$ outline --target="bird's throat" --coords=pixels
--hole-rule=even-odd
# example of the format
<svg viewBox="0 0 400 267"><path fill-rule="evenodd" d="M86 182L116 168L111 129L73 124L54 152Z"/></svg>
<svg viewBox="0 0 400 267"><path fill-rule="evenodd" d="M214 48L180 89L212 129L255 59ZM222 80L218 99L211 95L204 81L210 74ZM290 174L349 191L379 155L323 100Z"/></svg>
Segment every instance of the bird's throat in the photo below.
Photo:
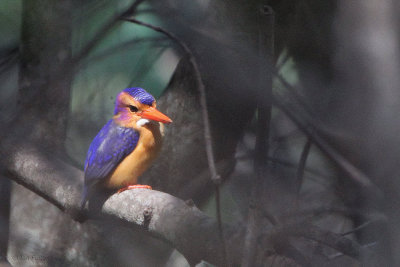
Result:
<svg viewBox="0 0 400 267"><path fill-rule="evenodd" d="M140 119L136 122L136 125L138 128L141 127L146 124L150 122L148 119L142 119L144 118Z"/></svg>

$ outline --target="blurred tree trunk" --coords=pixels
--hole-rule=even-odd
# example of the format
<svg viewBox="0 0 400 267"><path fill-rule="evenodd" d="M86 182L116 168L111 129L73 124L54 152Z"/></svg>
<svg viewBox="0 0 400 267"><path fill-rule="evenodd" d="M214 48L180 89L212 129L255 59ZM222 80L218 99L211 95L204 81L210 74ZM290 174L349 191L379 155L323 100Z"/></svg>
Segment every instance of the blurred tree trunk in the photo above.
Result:
<svg viewBox="0 0 400 267"><path fill-rule="evenodd" d="M339 1L336 29L338 39L336 59L338 91L334 99L335 104L332 119L332 125L339 131L346 133L350 139L341 142L341 146L351 157L354 162L373 178L375 183L384 191L384 202L379 202L372 194L363 195L361 199L356 188L350 191L353 201L358 209L363 208L369 215L374 208L380 211L384 210L388 217L388 227L366 229L361 236L361 243L367 243L378 239L378 259L373 261L367 256L364 260L365 266L400 266L400 227L400 188L398 163L400 159L400 153L397 145L400 141L399 137L400 125L398 117L400 110L400 81L399 76L400 66L398 13L398 5L389 0L378 1L370 0L360 0L358 1Z"/></svg>
<svg viewBox="0 0 400 267"><path fill-rule="evenodd" d="M54 151L62 150L66 131L66 122L69 106L69 95L72 75L68 65L71 54L70 42L71 38L71 1L61 1L57 2L45 0L37 1L24 1L22 15L23 20L20 51L20 75L17 110L8 127L4 127L7 132L3 132L2 144L13 146L21 140L40 140L42 146L53 147ZM18 223L30 225L30 216L34 209L30 208L28 213L15 217L15 212L24 206L28 207L42 202L47 209L47 204L41 198L22 188L13 190L14 198L11 218L9 217L10 193L11 188L9 180L2 180L0 188L2 192L1 197L1 254L7 253L8 231L8 221L11 221L11 235L15 237ZM22 254L24 250L17 246L17 252ZM15 239L11 238L10 243L15 245ZM13 252L15 247L8 252Z"/></svg>
<svg viewBox="0 0 400 267"><path fill-rule="evenodd" d="M34 142L41 145L43 150L55 156L63 153L69 107L70 89L72 78L72 72L69 64L71 57L72 15L72 0L54 1L50 0L30 1L23 1L20 70L17 116L13 124L14 128L6 143L22 150L24 146L18 147L17 142ZM87 251L91 244L84 238L83 233L89 231L87 227L83 229L55 207L39 196L19 185L14 185L12 192L10 225L10 236L8 258L14 266L30 265L59 265L74 261L86 266L91 254L81 255Z"/></svg>
<svg viewBox="0 0 400 267"><path fill-rule="evenodd" d="M46 144L62 150L65 138L69 106L70 90L72 79L72 72L70 67L71 53L72 21L72 0L66 0L60 1L41 0L37 1L23 1L22 27L21 44L20 77L18 103L20 119L29 126L29 135L34 139L39 139Z"/></svg>
<svg viewBox="0 0 400 267"><path fill-rule="evenodd" d="M65 138L68 113L70 88L72 80L72 73L68 64L71 57L71 41L72 1L68 0L58 1L47 0L31 1L27 0L23 2L22 15L22 27L20 53L20 70L17 113L17 117L13 124L15 128L11 137L16 139L7 141L11 144L15 142L26 141L38 142L46 150L53 154L58 154L62 151ZM70 241L73 224L69 218L48 202L34 193L21 186L14 185L12 192L10 239L8 257L12 264L18 266L29 264L37 265L42 264L54 265L61 262L65 249Z"/></svg>

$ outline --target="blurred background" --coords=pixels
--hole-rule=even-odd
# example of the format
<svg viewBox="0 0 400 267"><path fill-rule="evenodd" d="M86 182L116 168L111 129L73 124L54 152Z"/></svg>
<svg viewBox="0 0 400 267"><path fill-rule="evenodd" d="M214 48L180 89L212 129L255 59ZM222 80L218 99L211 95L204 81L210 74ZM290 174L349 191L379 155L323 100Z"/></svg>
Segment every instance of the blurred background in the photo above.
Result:
<svg viewBox="0 0 400 267"><path fill-rule="evenodd" d="M399 4L388 0L331 0L323 1L309 0L293 1L195 0L137 1L137 8L131 9L135 0L62 0L1 0L0 5L0 120L3 126L1 137L4 141L11 131L15 136L52 143L63 160L81 169L91 140L113 114L116 93L127 87L143 87L156 97L159 109L175 121L166 128L165 143L159 159L141 179L155 188L186 200L191 198L197 206L211 217L216 217L215 190L208 169L199 96L195 73L188 57L177 42L153 29L120 20L129 17L160 27L188 46L197 62L205 85L217 171L222 176L221 195L222 221L235 227L237 234L244 238L252 210L248 204L257 201L259 234L264 241L257 241L254 262L250 266L400 266L400 216L399 143L400 85ZM15 266L189 266L184 257L169 244L151 237L140 231L98 224L76 223L40 197L2 176L1 193L1 259ZM260 159L260 138L269 143L261 158L262 174L254 171L255 158ZM10 131L21 121L37 122L21 130ZM270 120L263 121L259 112L264 108L271 111ZM262 123L268 134L258 135ZM261 187L261 193L254 197L254 187ZM247 254L244 240L240 245ZM199 266L213 266L203 261Z"/></svg>

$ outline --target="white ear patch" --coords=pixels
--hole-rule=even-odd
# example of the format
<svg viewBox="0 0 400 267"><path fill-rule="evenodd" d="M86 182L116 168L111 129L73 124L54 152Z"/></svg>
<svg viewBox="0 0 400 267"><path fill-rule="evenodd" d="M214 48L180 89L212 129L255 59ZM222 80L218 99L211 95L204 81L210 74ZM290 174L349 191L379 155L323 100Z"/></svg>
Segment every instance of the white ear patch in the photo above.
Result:
<svg viewBox="0 0 400 267"><path fill-rule="evenodd" d="M150 122L149 120L145 119L141 118L143 119L139 119L136 123L137 126L140 127L141 127L146 124Z"/></svg>

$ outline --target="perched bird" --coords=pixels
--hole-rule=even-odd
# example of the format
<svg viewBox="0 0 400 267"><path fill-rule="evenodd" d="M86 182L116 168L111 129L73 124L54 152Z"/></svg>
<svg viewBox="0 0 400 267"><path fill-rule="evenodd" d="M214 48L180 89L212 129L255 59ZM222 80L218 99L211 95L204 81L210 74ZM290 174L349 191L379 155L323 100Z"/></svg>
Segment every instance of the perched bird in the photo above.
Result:
<svg viewBox="0 0 400 267"><path fill-rule="evenodd" d="M157 155L161 147L163 131L163 123L172 123L171 119L156 109L156 102L153 96L141 88L128 88L119 93L117 96L113 118L106 123L91 143L86 158L84 170L85 174L81 206L83 209L94 187L108 190L121 192L127 189L140 188L151 188L149 185L137 185L138 178L150 165Z"/></svg>

